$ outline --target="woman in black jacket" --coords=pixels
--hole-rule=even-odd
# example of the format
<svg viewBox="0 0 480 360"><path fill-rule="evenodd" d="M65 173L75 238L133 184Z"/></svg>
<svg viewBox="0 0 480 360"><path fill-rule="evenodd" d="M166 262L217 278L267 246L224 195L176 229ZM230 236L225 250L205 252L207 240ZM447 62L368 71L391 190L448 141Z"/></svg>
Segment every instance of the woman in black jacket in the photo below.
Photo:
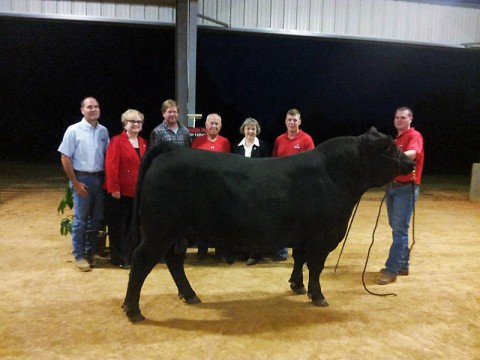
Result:
<svg viewBox="0 0 480 360"><path fill-rule="evenodd" d="M258 138L257 136L261 131L261 127L256 119L249 117L241 124L240 133L245 136L237 145L232 148L232 152L250 158L258 158L270 156L269 150L266 143ZM246 265L250 266L256 264L263 259L263 255L260 253L250 253L247 260Z"/></svg>

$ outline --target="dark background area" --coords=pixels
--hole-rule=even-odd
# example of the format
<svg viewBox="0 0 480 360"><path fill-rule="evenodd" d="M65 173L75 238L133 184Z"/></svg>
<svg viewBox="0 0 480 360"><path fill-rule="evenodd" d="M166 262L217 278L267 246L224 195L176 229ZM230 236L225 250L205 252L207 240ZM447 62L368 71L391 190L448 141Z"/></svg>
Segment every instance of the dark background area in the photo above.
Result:
<svg viewBox="0 0 480 360"><path fill-rule="evenodd" d="M425 174L470 174L472 163L480 161L480 51L472 50L359 41L228 33L199 29L197 56L197 112L204 115L201 126L208 112L218 112L223 120L222 134L234 143L241 139L238 129L245 118L252 115L262 126L261 138L273 145L274 138L285 131L284 117L287 110L294 107L302 112L302 128L312 136L316 144L335 136L359 135L373 125L386 134L394 135L393 116L396 108L405 105L414 109L413 126L424 135L426 150ZM173 28L8 18L2 18L0 23L0 103L2 110L2 128L0 146L0 160L59 162L58 147L67 126L80 120L79 102L86 96L94 96L99 100L102 112L101 121L113 136L121 131L120 116L127 108L136 108L145 114L145 126L141 135L148 139L151 130L162 120L161 103L168 98L175 98L175 41ZM182 110L180 118L186 124L186 113Z"/></svg>

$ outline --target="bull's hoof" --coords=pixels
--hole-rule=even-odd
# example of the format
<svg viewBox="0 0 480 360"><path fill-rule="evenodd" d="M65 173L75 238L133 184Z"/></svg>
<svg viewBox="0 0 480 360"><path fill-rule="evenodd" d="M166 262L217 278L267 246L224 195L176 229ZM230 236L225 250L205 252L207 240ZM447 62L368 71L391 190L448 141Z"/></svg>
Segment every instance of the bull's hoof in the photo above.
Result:
<svg viewBox="0 0 480 360"><path fill-rule="evenodd" d="M301 295L306 294L306 289L304 285L305 284L296 284L295 282L291 282L290 285L291 290L295 293Z"/></svg>
<svg viewBox="0 0 480 360"><path fill-rule="evenodd" d="M312 295L309 292L308 296L310 300L311 299L313 304L316 306L323 307L328 307L329 305L325 298L320 298L314 299Z"/></svg>
<svg viewBox="0 0 480 360"><path fill-rule="evenodd" d="M329 303L324 299L319 299L317 300L312 300L312 302L315 306L324 307L328 307L329 305Z"/></svg>
<svg viewBox="0 0 480 360"><path fill-rule="evenodd" d="M312 298L312 302L315 306L322 307L328 307L329 305L329 303L323 298L324 299L319 299L313 300Z"/></svg>
<svg viewBox="0 0 480 360"><path fill-rule="evenodd" d="M194 296L189 298L185 298L185 302L190 305L198 304L202 302L201 301L196 295Z"/></svg>
<svg viewBox="0 0 480 360"><path fill-rule="evenodd" d="M124 303L121 308L126 314L129 321L133 323L140 322L144 320L145 320L145 318L138 309L138 311L133 311L129 310L129 307Z"/></svg>
<svg viewBox="0 0 480 360"><path fill-rule="evenodd" d="M127 316L129 321L133 323L141 322L141 321L145 320L145 317L140 313L134 315L127 312Z"/></svg>

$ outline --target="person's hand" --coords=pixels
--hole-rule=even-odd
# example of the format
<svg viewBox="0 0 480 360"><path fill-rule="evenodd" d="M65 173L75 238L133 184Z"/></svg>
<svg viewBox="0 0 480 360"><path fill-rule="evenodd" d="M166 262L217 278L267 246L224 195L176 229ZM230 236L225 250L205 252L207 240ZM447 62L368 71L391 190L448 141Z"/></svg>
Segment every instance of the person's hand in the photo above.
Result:
<svg viewBox="0 0 480 360"><path fill-rule="evenodd" d="M88 195L88 186L84 183L80 182L76 181L78 182L73 183L74 188L78 195L85 197Z"/></svg>
<svg viewBox="0 0 480 360"><path fill-rule="evenodd" d="M111 196L116 199L120 199L121 195L120 196L120 192L113 192L112 191Z"/></svg>

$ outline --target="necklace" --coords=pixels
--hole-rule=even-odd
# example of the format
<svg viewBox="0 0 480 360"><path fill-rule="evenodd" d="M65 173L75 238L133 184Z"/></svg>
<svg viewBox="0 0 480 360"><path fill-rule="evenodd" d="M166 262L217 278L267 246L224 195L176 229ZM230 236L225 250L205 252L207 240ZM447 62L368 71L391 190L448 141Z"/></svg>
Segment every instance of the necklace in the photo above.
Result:
<svg viewBox="0 0 480 360"><path fill-rule="evenodd" d="M130 143L135 147L139 146L138 145L138 138L132 138L134 139L129 138Z"/></svg>

